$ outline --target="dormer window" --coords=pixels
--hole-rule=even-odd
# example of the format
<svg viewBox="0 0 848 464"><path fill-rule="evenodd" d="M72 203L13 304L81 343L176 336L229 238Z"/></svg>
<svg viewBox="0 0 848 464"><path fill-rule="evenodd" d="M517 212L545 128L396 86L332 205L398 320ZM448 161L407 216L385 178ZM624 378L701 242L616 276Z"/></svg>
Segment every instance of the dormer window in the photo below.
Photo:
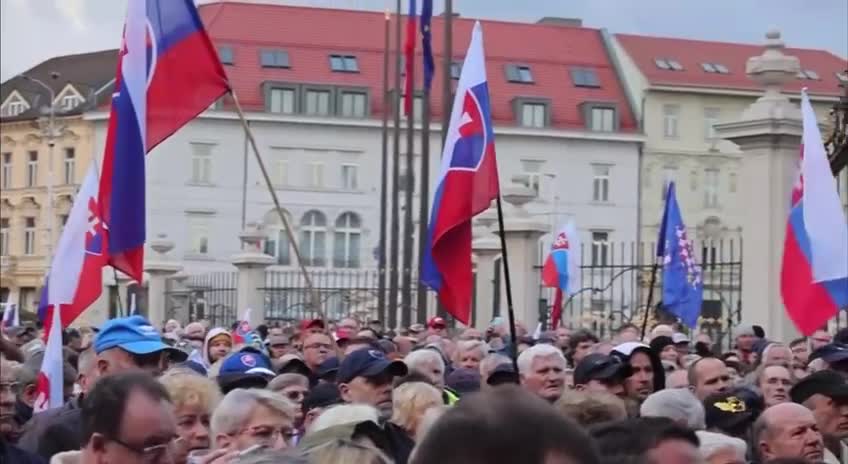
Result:
<svg viewBox="0 0 848 464"><path fill-rule="evenodd" d="M802 69L797 75L798 79L815 80L820 80L820 76L819 75L816 71L808 69Z"/></svg>
<svg viewBox="0 0 848 464"><path fill-rule="evenodd" d="M702 68L705 72L710 73L729 74L729 71L727 67L721 64L717 63L712 63L706 62L708 63L701 63Z"/></svg>
<svg viewBox="0 0 848 464"><path fill-rule="evenodd" d="M533 75L530 67L526 65L517 65L511 64L506 66L506 77L509 82L532 84L534 81Z"/></svg>
<svg viewBox="0 0 848 464"><path fill-rule="evenodd" d="M28 110L30 106L27 102L17 91L13 91L4 104L0 108L0 116L5 117L15 117Z"/></svg>
<svg viewBox="0 0 848 464"><path fill-rule="evenodd" d="M334 55L330 55L330 60L331 70L335 72L351 72L355 73L359 71L358 61L356 56L350 55Z"/></svg>
<svg viewBox="0 0 848 464"><path fill-rule="evenodd" d="M77 95L64 95L60 100L60 108L64 111L69 111L73 109L81 103L82 99Z"/></svg>
<svg viewBox="0 0 848 464"><path fill-rule="evenodd" d="M682 65L676 60L669 58L656 58L654 61L656 66L660 69L664 70L679 71L683 71L684 69Z"/></svg>

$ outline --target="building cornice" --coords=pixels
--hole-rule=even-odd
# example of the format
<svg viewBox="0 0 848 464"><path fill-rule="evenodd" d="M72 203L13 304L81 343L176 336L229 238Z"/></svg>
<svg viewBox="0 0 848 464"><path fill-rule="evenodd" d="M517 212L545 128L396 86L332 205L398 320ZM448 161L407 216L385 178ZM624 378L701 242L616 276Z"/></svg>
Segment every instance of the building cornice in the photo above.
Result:
<svg viewBox="0 0 848 464"><path fill-rule="evenodd" d="M646 92L659 92L682 93L717 96L747 97L754 98L762 97L763 93L761 90L748 90L740 89L673 85L650 85L646 88ZM839 95L832 95L810 94L810 98L812 102L832 103L839 100ZM800 94L793 92L784 92L782 93L791 99L800 100Z"/></svg>

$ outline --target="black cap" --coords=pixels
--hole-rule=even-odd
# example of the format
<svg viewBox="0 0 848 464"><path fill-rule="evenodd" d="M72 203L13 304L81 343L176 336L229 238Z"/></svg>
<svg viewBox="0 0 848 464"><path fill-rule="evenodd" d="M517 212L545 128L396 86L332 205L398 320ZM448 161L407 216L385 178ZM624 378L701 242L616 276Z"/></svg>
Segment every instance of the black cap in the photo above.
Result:
<svg viewBox="0 0 848 464"><path fill-rule="evenodd" d="M757 394L747 388L739 388L732 391L713 394L704 399L703 403L705 410L705 420L707 428L716 428L731 433L740 433L754 422L764 408L762 400Z"/></svg>
<svg viewBox="0 0 848 464"><path fill-rule="evenodd" d="M290 373L297 373L309 377L312 375L312 371L309 368L304 361L299 358L292 356L291 358L284 361L282 363L277 370L277 374ZM285 360L285 357L281 358Z"/></svg>
<svg viewBox="0 0 848 464"><path fill-rule="evenodd" d="M830 343L819 348L812 352L810 356L810 361L820 358L829 364L834 363L848 359L848 345L840 343Z"/></svg>
<svg viewBox="0 0 848 464"><path fill-rule="evenodd" d="M504 363L495 367L495 368L490 374L486 381L489 386L494 386L506 384L511 384L516 385L520 383L520 376L515 370L513 365L509 363Z"/></svg>
<svg viewBox="0 0 848 464"><path fill-rule="evenodd" d="M831 370L823 370L811 374L798 382L790 391L790 396L793 402L802 403L815 394L820 394L831 398L836 402L842 404L848 404L848 384L843 376L836 372Z"/></svg>
<svg viewBox="0 0 848 464"><path fill-rule="evenodd" d="M382 352L378 350L364 348L351 353L344 358L339 367L336 377L338 383L347 383L357 377L373 377L385 373L398 377L407 375L408 369L406 365L401 361L389 361Z"/></svg>
<svg viewBox="0 0 848 464"><path fill-rule="evenodd" d="M460 394L464 394L476 392L480 390L481 378L479 371L474 369L462 368L457 368L446 377L446 384Z"/></svg>
<svg viewBox="0 0 848 464"><path fill-rule="evenodd" d="M330 357L323 362L319 365L316 373L319 378L325 379L326 377L330 377L335 376L338 370L340 365L340 360L336 357Z"/></svg>
<svg viewBox="0 0 848 464"><path fill-rule="evenodd" d="M307 412L312 409L319 408L323 408L337 404L342 402L338 388L335 384L331 383L323 382L312 388L303 401L303 411Z"/></svg>
<svg viewBox="0 0 848 464"><path fill-rule="evenodd" d="M619 379L623 380L632 375L632 370L629 364L624 363L617 357L605 355L598 353L594 353L587 356L579 362L574 371L573 376L575 385L581 385L586 384L592 380L598 380L607 381Z"/></svg>

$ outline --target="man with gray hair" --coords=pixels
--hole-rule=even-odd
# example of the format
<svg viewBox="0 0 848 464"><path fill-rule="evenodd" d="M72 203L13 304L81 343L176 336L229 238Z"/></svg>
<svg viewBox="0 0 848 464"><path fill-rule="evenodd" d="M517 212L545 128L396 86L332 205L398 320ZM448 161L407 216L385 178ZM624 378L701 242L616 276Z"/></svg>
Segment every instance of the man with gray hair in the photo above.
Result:
<svg viewBox="0 0 848 464"><path fill-rule="evenodd" d="M241 451L256 445L260 445L275 449L283 449L293 446L292 439L296 432L294 428L295 406L277 393L260 389L244 389L238 388L227 393L214 412L210 422L210 429L214 449L226 448L230 451Z"/></svg>
<svg viewBox="0 0 848 464"><path fill-rule="evenodd" d="M425 348L413 351L406 356L403 361L407 366L409 370L417 373L425 377L435 386L440 389L445 388L445 362L441 354L434 349Z"/></svg>
<svg viewBox="0 0 848 464"><path fill-rule="evenodd" d="M746 463L747 444L744 440L719 433L697 430L696 434L700 442L699 449L702 458L709 464L715 463L738 464L742 464Z"/></svg>
<svg viewBox="0 0 848 464"><path fill-rule="evenodd" d="M551 403L557 401L565 391L565 377L566 361L560 349L548 344L539 344L525 350L517 359L522 388L538 396Z"/></svg>
<svg viewBox="0 0 848 464"><path fill-rule="evenodd" d="M705 428L705 411L701 402L687 389L677 388L658 391L648 396L640 407L640 417L666 417L693 430L701 430Z"/></svg>

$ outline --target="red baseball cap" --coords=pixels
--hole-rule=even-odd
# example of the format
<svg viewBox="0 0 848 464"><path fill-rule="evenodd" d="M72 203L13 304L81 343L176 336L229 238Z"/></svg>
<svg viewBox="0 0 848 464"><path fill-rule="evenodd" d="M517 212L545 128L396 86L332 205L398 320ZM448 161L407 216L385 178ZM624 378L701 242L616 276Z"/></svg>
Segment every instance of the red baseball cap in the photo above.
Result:
<svg viewBox="0 0 848 464"><path fill-rule="evenodd" d="M444 319L440 317L437 316L430 319L427 324L428 328L446 328L446 323Z"/></svg>
<svg viewBox="0 0 848 464"><path fill-rule="evenodd" d="M325 328L324 320L320 319L307 319L300 322L300 330L304 330L315 327Z"/></svg>

